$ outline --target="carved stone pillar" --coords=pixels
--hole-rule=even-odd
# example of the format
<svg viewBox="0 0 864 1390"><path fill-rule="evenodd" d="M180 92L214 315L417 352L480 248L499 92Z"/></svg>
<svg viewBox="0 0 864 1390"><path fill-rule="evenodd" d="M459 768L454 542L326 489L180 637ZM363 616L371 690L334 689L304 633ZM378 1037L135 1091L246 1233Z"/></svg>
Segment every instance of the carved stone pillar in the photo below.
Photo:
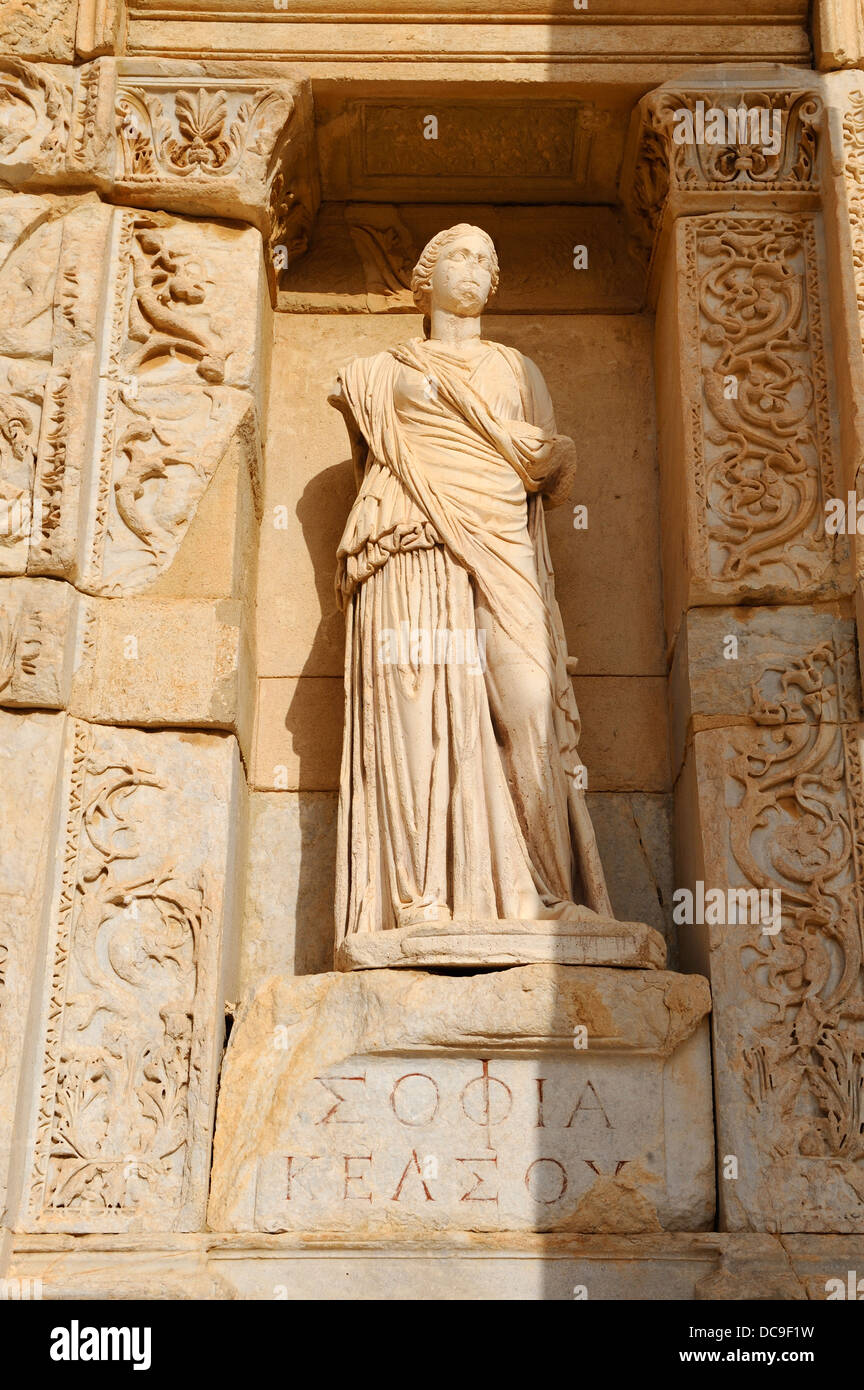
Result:
<svg viewBox="0 0 864 1390"><path fill-rule="evenodd" d="M318 197L310 161L309 84L266 75L237 80L216 63L187 67L105 58L77 67L0 58L5 125L0 140L0 630L0 718L3 722L3 845L0 854L0 1198L1 1224L33 1233L202 1229L226 998L233 996L245 809L243 765L251 744L256 540L261 491L261 432L267 398L274 241L296 253ZM94 11L85 50L99 51L101 29Z"/></svg>
<svg viewBox="0 0 864 1390"><path fill-rule="evenodd" d="M864 1040L860 937L862 920L860 712L852 603L853 572L847 535L825 533L826 503L845 494L840 403L831 332L823 202L826 123L820 80L789 72L740 82L726 70L720 81L658 90L642 101L634 125L623 189L657 306L656 363L662 486L663 560L676 784L676 875L678 919L682 963L709 974L712 986L721 1223L732 1230L857 1232L864 1230L864 1170L858 1110Z"/></svg>

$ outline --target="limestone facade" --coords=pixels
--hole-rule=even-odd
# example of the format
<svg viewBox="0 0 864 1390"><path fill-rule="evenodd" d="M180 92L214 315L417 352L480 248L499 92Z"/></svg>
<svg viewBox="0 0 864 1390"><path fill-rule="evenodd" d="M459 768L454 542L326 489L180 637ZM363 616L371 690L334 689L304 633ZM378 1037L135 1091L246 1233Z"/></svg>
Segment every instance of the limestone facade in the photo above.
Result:
<svg viewBox="0 0 864 1390"><path fill-rule="evenodd" d="M816 1298L864 1257L864 975L864 800L859 628L864 613L857 501L864 498L864 25L857 0L776 5L625 3L617 16L527 0L519 9L430 0L420 18L375 0L358 16L329 4L57 0L0 4L0 1007L0 1278L42 1277L47 1296L256 1298L325 1297L570 1298ZM537 362L580 459L572 502L548 514L549 541L582 722L588 805L617 920L643 924L653 949L620 965L495 959L487 973L333 969L333 894L345 635L333 588L336 547L355 492L344 427L325 399L342 364L423 332L410 291L411 268L431 235L457 221L483 226L497 245L503 279L483 332ZM768 894L772 921L679 921L682 891ZM705 139L710 111L755 113L759 132Z"/></svg>

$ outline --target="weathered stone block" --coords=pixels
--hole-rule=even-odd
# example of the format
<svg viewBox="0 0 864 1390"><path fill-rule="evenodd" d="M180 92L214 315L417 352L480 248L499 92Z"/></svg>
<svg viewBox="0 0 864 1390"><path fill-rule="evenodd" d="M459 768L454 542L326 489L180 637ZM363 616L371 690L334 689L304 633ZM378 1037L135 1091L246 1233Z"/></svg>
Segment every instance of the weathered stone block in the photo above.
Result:
<svg viewBox="0 0 864 1390"><path fill-rule="evenodd" d="M75 712L87 719L116 724L157 725L185 724L190 726L236 729L242 610L239 600L203 601L83 598L81 659L74 676L73 697Z"/></svg>
<svg viewBox="0 0 864 1390"><path fill-rule="evenodd" d="M24 577L0 580L0 704L15 707L60 709L68 705L75 652L77 596L70 586L60 581Z"/></svg>
<svg viewBox="0 0 864 1390"><path fill-rule="evenodd" d="M861 775L861 725L846 721L845 649L836 636L801 654L779 651L753 689L749 724L697 732L676 790L679 831L677 882L692 889L701 879L706 897L705 924L680 926L681 958L710 974L715 1002L713 1021L719 1158L731 1176L720 1183L721 1218L726 1229L789 1232L864 1232L864 1188L857 1097L860 1088L864 991L860 949L862 888L860 875L864 798ZM738 888L763 897L758 915L727 896ZM713 888L723 896L709 908L707 894Z"/></svg>
<svg viewBox="0 0 864 1390"><path fill-rule="evenodd" d="M38 1012L35 1079L25 1092L17 1123L24 1156L23 1199L13 1208L12 1225L37 1231L195 1230L203 1223L218 1064L222 1045L225 958L231 952L239 763L235 741L228 735L115 729L68 719L60 790L63 801L50 895L45 987Z"/></svg>
<svg viewBox="0 0 864 1390"><path fill-rule="evenodd" d="M446 1230L551 1230L624 1232L704 1229L712 1219L714 1186L709 1066L705 1022L710 1000L704 980L665 973L538 966L459 977L383 971L271 981L245 1004L235 1025L221 1080L209 1218L211 1228L228 1231L327 1231L369 1236L427 1235Z"/></svg>
<svg viewBox="0 0 864 1390"><path fill-rule="evenodd" d="M335 877L337 795L329 792L252 792L249 797L249 827L239 993L245 994L273 975L307 975L331 970L333 962L334 924L333 886Z"/></svg>
<svg viewBox="0 0 864 1390"><path fill-rule="evenodd" d="M28 1048L32 1050L33 1040L27 1026L33 989L39 990L47 915L46 886L51 874L56 850L58 785L66 717L59 713L40 711L23 714L0 711L0 1224L5 1224L10 1159L18 1138L15 1120L17 1097Z"/></svg>
<svg viewBox="0 0 864 1390"><path fill-rule="evenodd" d="M50 0L36 7L24 0L5 0L0 7L0 51L27 59L43 59L53 62L71 62L74 56L76 20L79 0Z"/></svg>
<svg viewBox="0 0 864 1390"><path fill-rule="evenodd" d="M848 1298L849 1276L864 1267L864 1244L859 1236L772 1236L758 1233L652 1232L635 1234L521 1233L465 1231L431 1237L376 1240L322 1233L172 1235L165 1238L99 1235L73 1241L26 1234L0 1234L0 1274L6 1248L9 1252L8 1277L30 1287L39 1279L46 1299L242 1299L296 1301L590 1301L820 1301L839 1296L838 1282Z"/></svg>
<svg viewBox="0 0 864 1390"><path fill-rule="evenodd" d="M586 798L614 911L619 919L645 922L666 937L669 949L673 951L677 944L671 921L673 874L671 845L672 827L672 798L661 794L631 792L621 793L589 791Z"/></svg>

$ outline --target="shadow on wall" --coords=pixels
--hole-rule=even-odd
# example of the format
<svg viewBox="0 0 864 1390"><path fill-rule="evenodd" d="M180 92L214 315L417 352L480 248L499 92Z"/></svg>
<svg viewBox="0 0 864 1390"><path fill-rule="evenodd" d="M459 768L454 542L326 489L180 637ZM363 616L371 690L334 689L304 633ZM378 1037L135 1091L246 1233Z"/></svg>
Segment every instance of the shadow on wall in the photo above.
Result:
<svg viewBox="0 0 864 1390"><path fill-rule="evenodd" d="M353 466L350 457L312 477L295 508L314 570L318 606L322 616L284 719L299 766L296 805L299 858L296 868L295 944L294 967L298 975L332 970L336 841L337 790L341 745L343 691L341 677L320 676L321 668L330 669L334 648L341 654L344 647L344 617L332 608L336 550L355 492ZM322 747L320 701L337 705L324 727L338 729L337 746Z"/></svg>

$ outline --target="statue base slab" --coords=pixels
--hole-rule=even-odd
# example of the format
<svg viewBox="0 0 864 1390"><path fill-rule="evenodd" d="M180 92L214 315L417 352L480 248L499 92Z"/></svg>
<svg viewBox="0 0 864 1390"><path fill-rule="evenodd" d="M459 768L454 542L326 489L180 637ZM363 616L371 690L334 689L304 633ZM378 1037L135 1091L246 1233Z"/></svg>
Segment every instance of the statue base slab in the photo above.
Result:
<svg viewBox="0 0 864 1390"><path fill-rule="evenodd" d="M314 1232L332 1239L417 1238L483 1231L630 1233L709 1230L713 1223L715 1180L707 980L675 973L539 964L459 975L384 969L269 980L242 1003L230 1037L220 1084L208 1225L214 1232Z"/></svg>
<svg viewBox="0 0 864 1390"><path fill-rule="evenodd" d="M347 937L338 948L335 963L337 970L408 968L492 969L529 964L591 965L643 969L664 969L666 962L666 945L660 933L644 923L619 921L586 912L585 918L565 921L522 921L518 920L443 922L426 923Z"/></svg>

